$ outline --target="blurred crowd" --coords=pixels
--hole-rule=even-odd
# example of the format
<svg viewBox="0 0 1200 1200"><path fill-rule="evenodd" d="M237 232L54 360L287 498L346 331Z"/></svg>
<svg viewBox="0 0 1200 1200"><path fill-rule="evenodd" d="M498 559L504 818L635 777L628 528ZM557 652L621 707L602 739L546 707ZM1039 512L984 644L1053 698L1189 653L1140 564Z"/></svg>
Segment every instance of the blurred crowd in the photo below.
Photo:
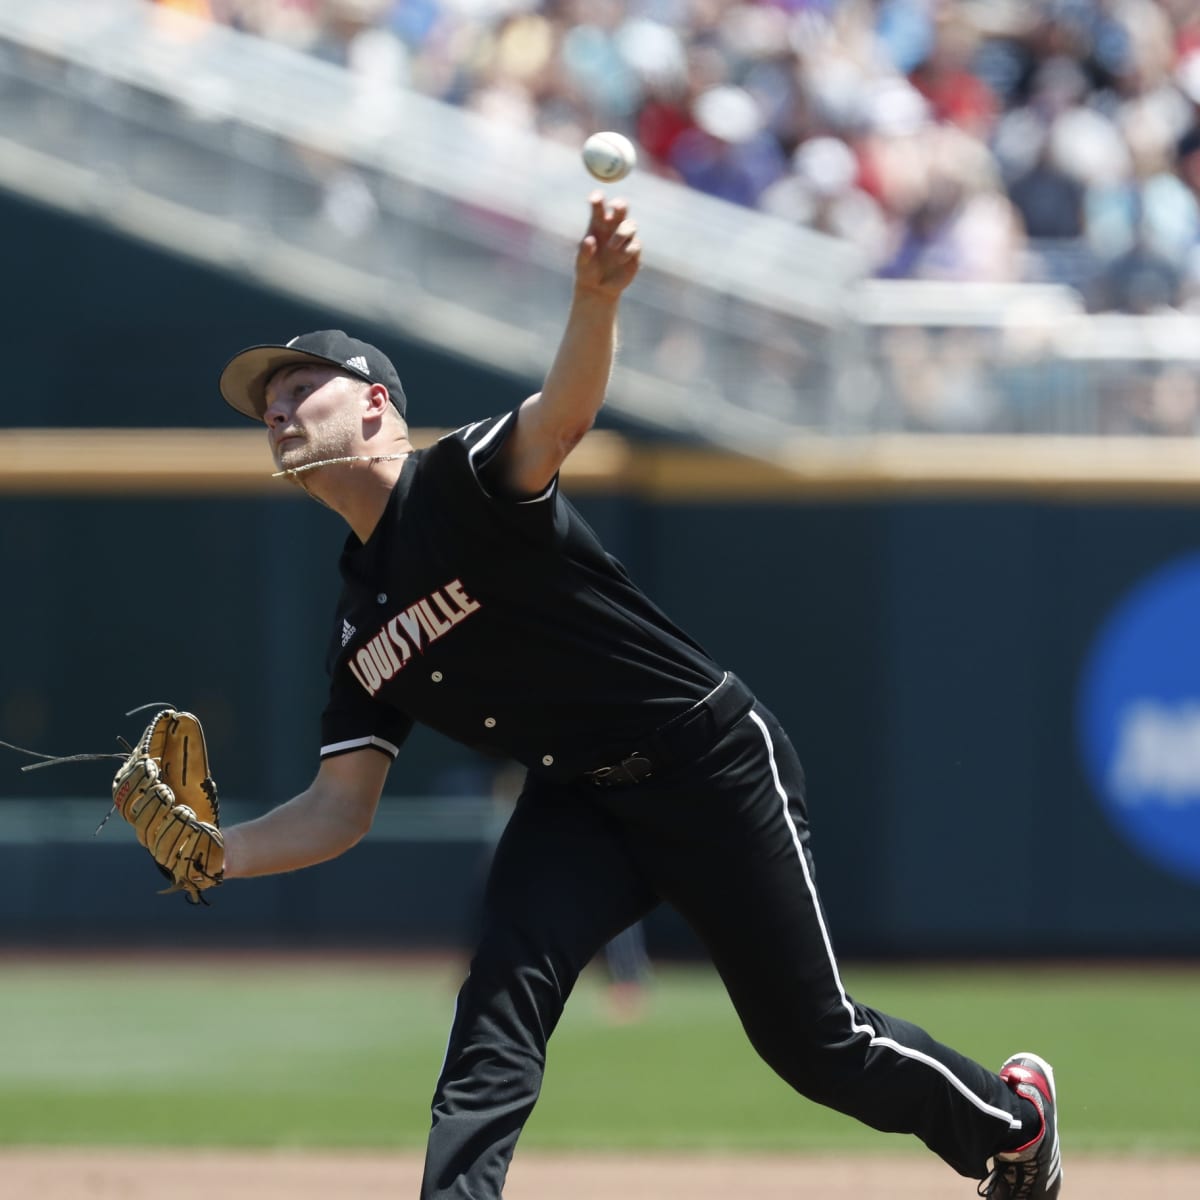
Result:
<svg viewBox="0 0 1200 1200"><path fill-rule="evenodd" d="M270 39L281 40L359 72L577 145L596 128L621 129L638 143L644 168L715 195L854 241L880 278L1065 282L1078 288L1092 309L1143 313L1200 304L1200 6L1192 0L385 0L156 0Z"/></svg>

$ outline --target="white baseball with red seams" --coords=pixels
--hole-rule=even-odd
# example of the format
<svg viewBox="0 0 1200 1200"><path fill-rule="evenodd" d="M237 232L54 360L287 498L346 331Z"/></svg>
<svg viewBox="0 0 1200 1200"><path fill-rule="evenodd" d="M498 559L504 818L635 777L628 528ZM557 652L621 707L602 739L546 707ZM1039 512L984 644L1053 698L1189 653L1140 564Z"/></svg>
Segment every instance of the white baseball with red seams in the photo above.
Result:
<svg viewBox="0 0 1200 1200"><path fill-rule="evenodd" d="M614 182L627 176L636 164L636 151L631 141L620 133L609 131L594 133L585 141L582 150L584 164L593 176L605 182Z"/></svg>

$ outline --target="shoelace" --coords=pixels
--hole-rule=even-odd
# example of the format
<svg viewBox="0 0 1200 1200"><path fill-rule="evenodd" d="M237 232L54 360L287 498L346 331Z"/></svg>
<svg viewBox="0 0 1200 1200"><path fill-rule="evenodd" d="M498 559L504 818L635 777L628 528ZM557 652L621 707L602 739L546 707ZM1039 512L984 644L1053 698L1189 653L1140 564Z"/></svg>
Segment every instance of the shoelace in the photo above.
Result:
<svg viewBox="0 0 1200 1200"><path fill-rule="evenodd" d="M977 1194L986 1200L994 1196L1008 1200L1027 1200L1031 1197L1039 1175L1036 1160L1022 1162L1007 1162L999 1165L977 1186ZM1010 1190L1002 1192L997 1190L1003 1186Z"/></svg>

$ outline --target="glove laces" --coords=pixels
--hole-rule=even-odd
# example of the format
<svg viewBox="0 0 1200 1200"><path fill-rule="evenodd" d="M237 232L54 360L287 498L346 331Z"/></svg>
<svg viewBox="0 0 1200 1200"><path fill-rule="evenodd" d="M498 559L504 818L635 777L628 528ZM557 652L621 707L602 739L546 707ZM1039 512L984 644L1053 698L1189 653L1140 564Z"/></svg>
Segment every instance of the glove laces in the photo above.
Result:
<svg viewBox="0 0 1200 1200"><path fill-rule="evenodd" d="M118 735L116 740L122 748L122 752L87 752L64 755L46 754L0 740L0 746L39 760L22 766L19 770L26 772L66 763L90 761L111 760L124 761L135 748L123 737ZM129 710L125 715L130 716L149 708L175 708L169 703L151 702ZM115 806L111 806L94 833L93 837L100 832L115 810Z"/></svg>

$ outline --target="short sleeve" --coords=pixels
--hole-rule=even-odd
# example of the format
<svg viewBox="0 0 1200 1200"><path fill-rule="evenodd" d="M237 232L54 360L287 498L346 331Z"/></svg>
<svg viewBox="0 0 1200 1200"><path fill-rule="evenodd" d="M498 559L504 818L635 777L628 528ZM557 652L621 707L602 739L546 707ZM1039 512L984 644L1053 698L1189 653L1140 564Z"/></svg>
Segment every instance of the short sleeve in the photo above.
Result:
<svg viewBox="0 0 1200 1200"><path fill-rule="evenodd" d="M485 508L512 528L540 543L562 535L566 519L561 503L558 474L538 495L526 496L506 494L494 471L500 450L516 428L519 412L516 410L467 425L444 436L436 448L438 460L453 459L456 463L443 478L458 482L445 497L452 511Z"/></svg>
<svg viewBox="0 0 1200 1200"><path fill-rule="evenodd" d="M489 476L499 452L516 427L519 409L498 416L473 423L448 434L443 440L453 440L463 447L469 467L477 483L489 497L522 506L534 505L551 500L557 491L558 479L557 474L541 493L528 497L505 497Z"/></svg>
<svg viewBox="0 0 1200 1200"><path fill-rule="evenodd" d="M365 694L352 679L344 683L338 676L349 673L343 664L335 673L331 684L329 700L321 718L321 737L320 758L324 759L363 748L375 748L394 760L415 723L408 715L388 705L378 703Z"/></svg>

